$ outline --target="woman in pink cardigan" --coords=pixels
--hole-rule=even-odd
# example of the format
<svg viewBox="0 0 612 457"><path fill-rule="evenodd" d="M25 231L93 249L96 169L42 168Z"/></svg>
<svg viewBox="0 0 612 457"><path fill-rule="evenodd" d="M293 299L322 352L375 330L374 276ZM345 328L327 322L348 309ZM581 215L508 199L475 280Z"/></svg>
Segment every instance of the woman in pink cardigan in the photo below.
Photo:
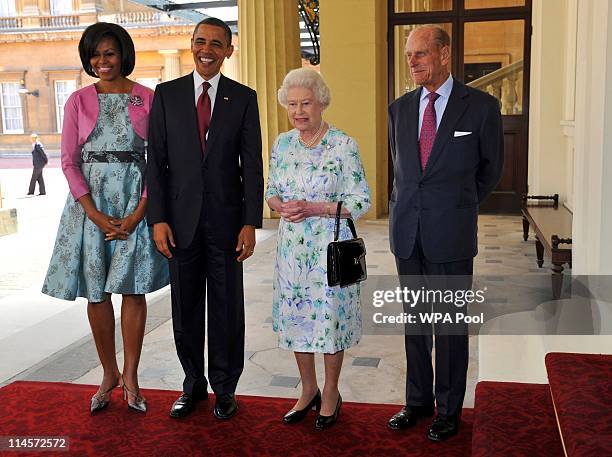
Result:
<svg viewBox="0 0 612 457"><path fill-rule="evenodd" d="M117 24L97 23L85 29L79 44L79 51L84 70L99 81L73 93L65 104L61 146L62 168L71 189L61 218L54 250L42 292L67 301L82 297L88 300L88 317L104 373L99 390L91 399L90 408L91 414L104 409L110 402L112 389L120 385L130 408L146 413L146 400L140 395L137 372L143 341L147 309L144 294L160 289L170 283L166 259L158 253L144 218L147 200L144 186L145 146L148 118L153 96L152 90L127 79L135 64L134 45L128 33ZM122 294L121 318L124 352L123 375L119 370L115 354L115 319L111 298L112 293Z"/></svg>

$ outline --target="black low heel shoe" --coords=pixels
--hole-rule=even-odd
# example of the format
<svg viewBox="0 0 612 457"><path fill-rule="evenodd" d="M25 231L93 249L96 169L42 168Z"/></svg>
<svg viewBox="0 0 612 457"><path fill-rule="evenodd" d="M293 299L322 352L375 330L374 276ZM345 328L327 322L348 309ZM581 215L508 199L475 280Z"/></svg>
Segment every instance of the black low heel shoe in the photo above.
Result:
<svg viewBox="0 0 612 457"><path fill-rule="evenodd" d="M336 423L340 410L342 404L342 400L341 395L339 395L337 404L334 412L332 416L324 416L319 414L316 419L315 424L315 428L318 430L323 430L328 428L332 426Z"/></svg>
<svg viewBox="0 0 612 457"><path fill-rule="evenodd" d="M317 393L305 408L301 410L291 410L283 416L283 422L286 424L291 424L299 422L303 420L311 409L316 408L317 412L320 408L321 402L321 394L320 390L317 390Z"/></svg>

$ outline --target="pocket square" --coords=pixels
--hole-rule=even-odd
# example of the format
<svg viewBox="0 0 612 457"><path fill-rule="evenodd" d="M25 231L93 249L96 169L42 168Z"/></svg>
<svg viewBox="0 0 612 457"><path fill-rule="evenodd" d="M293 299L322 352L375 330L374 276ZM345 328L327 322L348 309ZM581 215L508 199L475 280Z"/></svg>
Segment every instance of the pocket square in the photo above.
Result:
<svg viewBox="0 0 612 457"><path fill-rule="evenodd" d="M454 137L460 137L472 134L472 132L464 131L455 131L454 133Z"/></svg>

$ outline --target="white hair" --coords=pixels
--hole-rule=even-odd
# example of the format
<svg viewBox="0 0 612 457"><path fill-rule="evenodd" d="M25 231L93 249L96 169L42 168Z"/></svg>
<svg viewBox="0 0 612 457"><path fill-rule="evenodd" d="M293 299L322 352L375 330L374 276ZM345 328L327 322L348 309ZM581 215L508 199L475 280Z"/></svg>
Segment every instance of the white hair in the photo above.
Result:
<svg viewBox="0 0 612 457"><path fill-rule="evenodd" d="M278 91L278 102L285 108L287 108L288 89L297 87L310 89L313 93L317 101L322 105L324 110L330 105L331 97L329 88L322 77L319 73L309 68L300 68L289 71L285 77L281 86Z"/></svg>
<svg viewBox="0 0 612 457"><path fill-rule="evenodd" d="M35 143L40 145L42 147L43 145L41 141L40 142L40 138L37 133L33 132L32 132L30 136L31 140L32 139L36 138Z"/></svg>

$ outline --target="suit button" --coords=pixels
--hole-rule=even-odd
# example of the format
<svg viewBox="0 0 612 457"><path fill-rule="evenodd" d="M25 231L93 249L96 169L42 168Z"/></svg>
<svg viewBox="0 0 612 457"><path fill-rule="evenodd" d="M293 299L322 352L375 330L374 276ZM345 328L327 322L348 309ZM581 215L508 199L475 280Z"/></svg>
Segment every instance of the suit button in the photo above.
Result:
<svg viewBox="0 0 612 457"><path fill-rule="evenodd" d="M422 187L424 186L422 182L419 182L418 187L418 188L422 189L420 188L424 188Z"/></svg>

